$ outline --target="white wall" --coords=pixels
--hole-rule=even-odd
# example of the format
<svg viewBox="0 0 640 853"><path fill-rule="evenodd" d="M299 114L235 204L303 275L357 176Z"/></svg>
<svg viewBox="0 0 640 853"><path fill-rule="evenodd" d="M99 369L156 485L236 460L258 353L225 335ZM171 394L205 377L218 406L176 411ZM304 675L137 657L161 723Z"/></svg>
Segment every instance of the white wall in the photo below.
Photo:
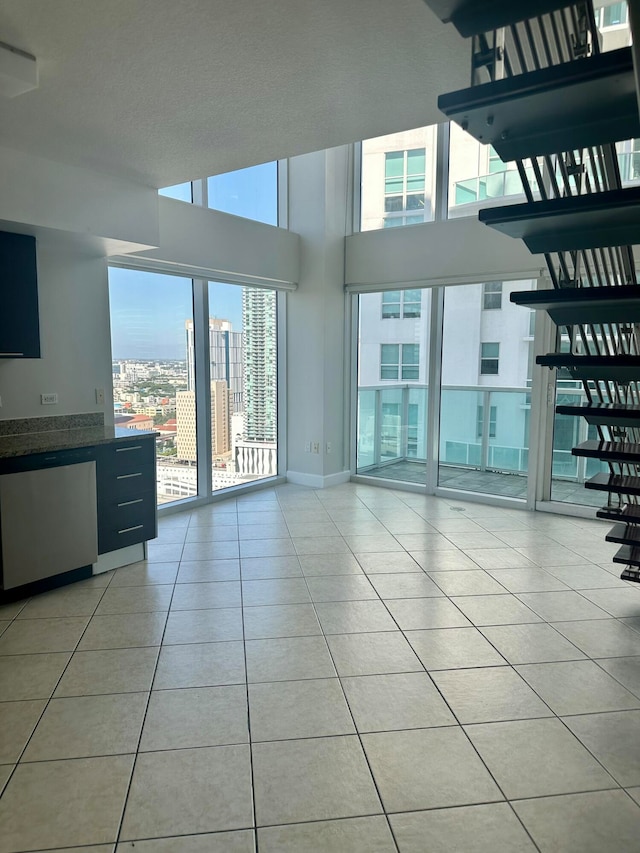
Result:
<svg viewBox="0 0 640 853"><path fill-rule="evenodd" d="M106 422L112 422L111 359L107 271L106 260L74 252L66 245L59 247L38 245L37 253L41 344L41 359L0 359L0 419L21 418L104 411ZM40 405L40 393L58 393L58 405ZM105 405L99 407L95 401L95 388L105 388Z"/></svg>
<svg viewBox="0 0 640 853"><path fill-rule="evenodd" d="M344 423L346 414L344 402L345 352L344 317L344 232L347 216L348 147L344 147L293 158L289 161L289 228L301 235L301 262L299 288L288 296L287 327L288 472L290 477L310 485L325 485L348 468L344 443ZM306 442L319 442L320 454L307 453L305 447ZM326 453L327 441L331 444L331 454Z"/></svg>

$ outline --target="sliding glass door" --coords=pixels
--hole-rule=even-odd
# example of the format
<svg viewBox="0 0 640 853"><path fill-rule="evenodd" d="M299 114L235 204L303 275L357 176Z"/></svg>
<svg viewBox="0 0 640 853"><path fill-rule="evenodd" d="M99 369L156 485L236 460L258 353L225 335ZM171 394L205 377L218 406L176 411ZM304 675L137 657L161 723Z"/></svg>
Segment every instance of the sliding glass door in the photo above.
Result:
<svg viewBox="0 0 640 853"><path fill-rule="evenodd" d="M524 500L527 496L534 328L533 314L510 303L509 292L535 288L535 280L507 282L493 281L440 288L408 289L358 295L357 440L356 473L380 479L488 494ZM430 361L441 362L440 374L430 380ZM444 292L443 324L440 307Z"/></svg>
<svg viewBox="0 0 640 853"><path fill-rule="evenodd" d="M535 288L535 280L504 282L496 281L445 287L438 480L438 486L507 497L525 499L527 495L534 329L534 313L511 304L509 293Z"/></svg>
<svg viewBox="0 0 640 853"><path fill-rule="evenodd" d="M429 350L429 333L431 294L429 289L411 289L359 295L358 300L358 363L356 472L377 478L424 484L426 475Z"/></svg>

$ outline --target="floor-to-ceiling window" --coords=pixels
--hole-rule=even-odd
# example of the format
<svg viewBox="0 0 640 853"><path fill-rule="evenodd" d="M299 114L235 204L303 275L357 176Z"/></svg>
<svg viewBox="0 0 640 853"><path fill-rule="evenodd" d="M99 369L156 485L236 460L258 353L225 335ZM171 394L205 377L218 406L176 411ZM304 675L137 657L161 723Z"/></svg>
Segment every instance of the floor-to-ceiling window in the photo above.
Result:
<svg viewBox="0 0 640 853"><path fill-rule="evenodd" d="M429 352L429 331L431 296L429 289L405 289L359 295L358 340L357 465L357 472L385 479L424 483L425 479Z"/></svg>
<svg viewBox="0 0 640 853"><path fill-rule="evenodd" d="M212 471L212 487L214 491L230 486L253 482L277 475L278 400L277 387L277 294L274 290L209 282L208 287L209 318L208 329L210 364L210 392Z"/></svg>
<svg viewBox="0 0 640 853"><path fill-rule="evenodd" d="M193 350L189 343L193 328L192 279L113 267L109 271L109 286L113 367L114 417L116 426L132 430L153 429L157 431L157 497L160 505L198 494L196 401Z"/></svg>
<svg viewBox="0 0 640 853"><path fill-rule="evenodd" d="M533 353L533 314L510 303L510 292L534 289L536 282L525 280L512 282L493 281L445 287L443 335L438 485L445 487L523 499L527 494Z"/></svg>
<svg viewBox="0 0 640 853"><path fill-rule="evenodd" d="M129 428L154 428L158 433L158 504L200 496L274 477L278 472L278 312L279 296L275 289L253 287L248 284L198 280L160 273L112 267L109 275L116 423ZM273 162L159 190L162 195L268 224L278 225L278 164Z"/></svg>

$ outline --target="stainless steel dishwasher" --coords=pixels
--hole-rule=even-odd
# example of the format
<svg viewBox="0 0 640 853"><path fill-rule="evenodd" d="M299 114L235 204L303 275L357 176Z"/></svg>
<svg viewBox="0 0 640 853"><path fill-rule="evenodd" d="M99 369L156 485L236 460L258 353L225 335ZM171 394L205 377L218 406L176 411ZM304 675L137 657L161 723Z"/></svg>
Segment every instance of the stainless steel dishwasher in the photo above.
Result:
<svg viewBox="0 0 640 853"><path fill-rule="evenodd" d="M92 447L37 455L12 461L12 473L0 474L0 529L2 564L2 588L7 590L90 565L97 561L97 518L95 452Z"/></svg>

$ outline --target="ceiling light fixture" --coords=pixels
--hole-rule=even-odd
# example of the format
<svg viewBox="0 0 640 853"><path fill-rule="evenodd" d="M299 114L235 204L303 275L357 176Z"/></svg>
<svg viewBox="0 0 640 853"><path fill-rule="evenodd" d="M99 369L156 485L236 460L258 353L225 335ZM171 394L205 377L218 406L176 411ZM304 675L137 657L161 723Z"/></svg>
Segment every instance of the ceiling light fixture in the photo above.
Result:
<svg viewBox="0 0 640 853"><path fill-rule="evenodd" d="M22 50L0 42L0 96L11 98L34 89L38 87L38 75L37 62L35 57Z"/></svg>

